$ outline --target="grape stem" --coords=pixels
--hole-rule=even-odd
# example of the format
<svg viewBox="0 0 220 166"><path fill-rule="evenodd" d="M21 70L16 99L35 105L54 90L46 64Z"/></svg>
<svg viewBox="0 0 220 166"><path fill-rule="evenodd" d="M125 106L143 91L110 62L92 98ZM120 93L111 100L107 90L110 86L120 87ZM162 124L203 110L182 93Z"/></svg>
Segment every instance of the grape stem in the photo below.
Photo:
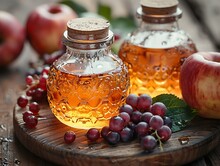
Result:
<svg viewBox="0 0 220 166"><path fill-rule="evenodd" d="M162 152L163 150L163 144L160 137L157 132L157 130L150 135L154 135L155 134L157 138L158 143L159 141L159 146Z"/></svg>

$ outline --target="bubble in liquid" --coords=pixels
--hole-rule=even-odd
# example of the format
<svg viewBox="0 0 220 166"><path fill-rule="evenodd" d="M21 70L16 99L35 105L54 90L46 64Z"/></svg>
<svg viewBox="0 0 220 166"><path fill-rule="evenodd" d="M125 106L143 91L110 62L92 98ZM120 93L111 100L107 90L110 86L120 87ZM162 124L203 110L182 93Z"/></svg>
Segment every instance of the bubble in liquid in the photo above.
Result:
<svg viewBox="0 0 220 166"><path fill-rule="evenodd" d="M165 41L164 41L161 43L163 46L168 44L167 43L166 41Z"/></svg>
<svg viewBox="0 0 220 166"><path fill-rule="evenodd" d="M166 72L168 69L168 67L164 66L160 69L164 72Z"/></svg>
<svg viewBox="0 0 220 166"><path fill-rule="evenodd" d="M154 70L158 72L159 70L160 72L160 66L154 66L154 68L153 66Z"/></svg>
<svg viewBox="0 0 220 166"><path fill-rule="evenodd" d="M104 66L100 64L95 67L98 69L102 69L103 67Z"/></svg>

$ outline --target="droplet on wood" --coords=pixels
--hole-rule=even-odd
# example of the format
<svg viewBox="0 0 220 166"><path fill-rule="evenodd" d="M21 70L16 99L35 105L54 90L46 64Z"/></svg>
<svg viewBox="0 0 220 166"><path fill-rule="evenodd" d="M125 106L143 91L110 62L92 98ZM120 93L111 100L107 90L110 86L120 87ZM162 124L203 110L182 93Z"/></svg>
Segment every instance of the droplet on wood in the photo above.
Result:
<svg viewBox="0 0 220 166"><path fill-rule="evenodd" d="M38 115L38 120L47 120L47 117L39 116Z"/></svg>
<svg viewBox="0 0 220 166"><path fill-rule="evenodd" d="M81 149L85 150L83 149L89 149L88 145L87 147L83 146L79 146L76 148Z"/></svg>
<svg viewBox="0 0 220 166"><path fill-rule="evenodd" d="M181 136L183 137L179 137L178 139L181 145L185 145L189 143L189 137L187 136Z"/></svg>
<svg viewBox="0 0 220 166"><path fill-rule="evenodd" d="M20 165L21 161L15 158L14 161L14 162L16 165Z"/></svg>
<svg viewBox="0 0 220 166"><path fill-rule="evenodd" d="M89 149L93 150L95 147L93 146L89 146Z"/></svg>
<svg viewBox="0 0 220 166"><path fill-rule="evenodd" d="M4 166L8 166L9 162L8 163L8 158L4 158L2 163L3 165Z"/></svg>
<svg viewBox="0 0 220 166"><path fill-rule="evenodd" d="M6 125L2 124L0 125L0 129L7 131L5 130L7 130Z"/></svg>
<svg viewBox="0 0 220 166"><path fill-rule="evenodd" d="M4 142L10 143L14 141L10 138L4 137L0 137L0 144L2 144Z"/></svg>

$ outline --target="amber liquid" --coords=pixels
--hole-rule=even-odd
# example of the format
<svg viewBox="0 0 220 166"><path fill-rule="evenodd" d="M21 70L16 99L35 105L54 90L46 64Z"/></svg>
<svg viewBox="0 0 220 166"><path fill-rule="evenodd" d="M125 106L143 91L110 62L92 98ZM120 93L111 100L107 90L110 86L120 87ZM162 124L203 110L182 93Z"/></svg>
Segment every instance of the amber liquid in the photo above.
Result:
<svg viewBox="0 0 220 166"><path fill-rule="evenodd" d="M154 34L142 34L143 39L142 41L140 37L133 40L134 44L128 40L123 43L119 52L119 56L125 63L129 67L130 81L131 82L130 91L131 93L140 94L146 93L154 97L158 95L167 93L177 95L175 96L181 97L181 91L179 86L179 82L180 68L186 57L197 51L196 50L195 46L190 39L184 36L181 33L171 34L160 32L156 33ZM171 37L170 41L166 41ZM138 40L142 42L137 43Z"/></svg>
<svg viewBox="0 0 220 166"><path fill-rule="evenodd" d="M50 71L49 76L47 83L48 91L48 98L50 106L55 116L63 123L67 125L75 128L86 129L94 127L99 128L108 125L110 118L118 113L118 109L125 101L128 92L129 84L128 72L126 67L124 64L119 65L112 61L100 61L90 66L80 66L79 68L80 63L74 63L68 62L62 65L58 66L52 66Z"/></svg>

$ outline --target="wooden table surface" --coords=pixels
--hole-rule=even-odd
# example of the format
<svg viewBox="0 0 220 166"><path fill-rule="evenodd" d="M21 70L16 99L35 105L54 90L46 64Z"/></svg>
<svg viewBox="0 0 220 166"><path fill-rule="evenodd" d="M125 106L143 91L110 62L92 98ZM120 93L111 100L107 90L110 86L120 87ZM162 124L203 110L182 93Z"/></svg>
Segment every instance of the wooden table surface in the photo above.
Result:
<svg viewBox="0 0 220 166"><path fill-rule="evenodd" d="M24 87L24 80L25 72L28 68L28 62L31 60L36 59L37 56L28 43L26 42L24 49L20 57L7 69L1 69L0 72L0 165L7 166L16 165L20 165L24 166L28 165L35 166L49 166L54 164L41 159L34 155L24 148L22 144L19 143L17 139L14 135L12 119L13 115L13 108L16 103L17 98L19 94ZM195 18L187 5L181 1L181 7L183 10L184 15L180 22L180 27L189 33L196 44L199 51L218 51L215 43L211 41L210 33L206 33L207 29L204 30L202 25ZM28 13L34 8L39 5L46 2L43 0L32 1L26 0L0 0L0 10L4 10L14 14L24 25L27 18ZM188 164L194 166L211 166L220 165L220 144L218 147L208 154L199 159ZM52 1L46 1L49 2L54 2Z"/></svg>

